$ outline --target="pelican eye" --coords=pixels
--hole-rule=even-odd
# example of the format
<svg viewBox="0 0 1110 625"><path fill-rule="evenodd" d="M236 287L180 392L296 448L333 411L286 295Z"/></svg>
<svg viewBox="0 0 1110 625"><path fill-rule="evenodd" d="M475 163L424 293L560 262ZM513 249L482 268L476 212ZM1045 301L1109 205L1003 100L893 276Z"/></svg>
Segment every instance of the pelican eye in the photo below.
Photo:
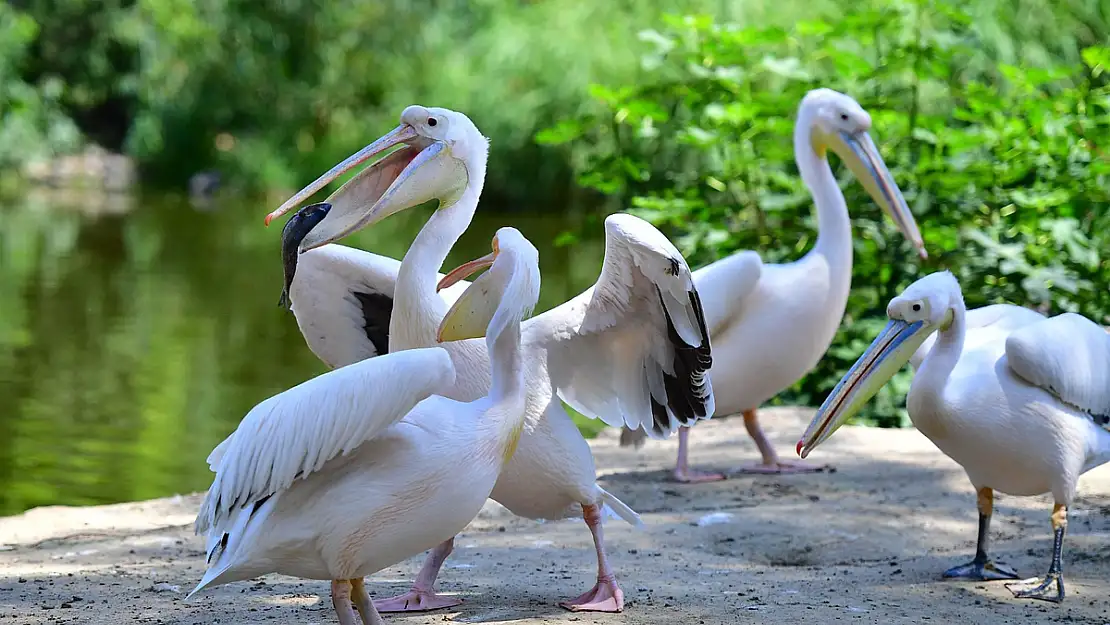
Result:
<svg viewBox="0 0 1110 625"><path fill-rule="evenodd" d="M436 126L438 122L436 118L432 117L430 117L427 122L428 125L432 127Z"/></svg>
<svg viewBox="0 0 1110 625"><path fill-rule="evenodd" d="M848 121L849 117L847 113L842 113L841 112L840 117L843 121Z"/></svg>
<svg viewBox="0 0 1110 625"><path fill-rule="evenodd" d="M912 306L912 310L916 312L920 311L922 307L920 303L914 303Z"/></svg>

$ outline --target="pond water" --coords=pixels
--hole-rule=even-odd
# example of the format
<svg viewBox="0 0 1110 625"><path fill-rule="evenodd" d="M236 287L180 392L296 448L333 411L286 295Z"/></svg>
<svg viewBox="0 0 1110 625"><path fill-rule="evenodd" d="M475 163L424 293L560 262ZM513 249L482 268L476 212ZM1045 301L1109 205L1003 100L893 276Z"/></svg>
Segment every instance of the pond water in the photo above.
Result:
<svg viewBox="0 0 1110 625"><path fill-rule="evenodd" d="M207 489L212 479L204 458L257 402L326 370L305 345L292 314L276 305L283 281L279 247L281 222L264 228L261 218L283 199L222 199L207 207L195 206L185 199L100 197L94 194L41 192L0 205L0 512L0 516L47 504L84 505L143 499ZM596 281L604 249L600 221L583 229L595 237L558 246L561 233L577 230L586 218L579 215L500 214L481 211L449 257L445 269L489 252L492 235L503 224L517 227L539 248L543 281L539 312L569 299ZM360 232L342 243L400 259L431 211L422 207L393 217L372 230Z"/></svg>

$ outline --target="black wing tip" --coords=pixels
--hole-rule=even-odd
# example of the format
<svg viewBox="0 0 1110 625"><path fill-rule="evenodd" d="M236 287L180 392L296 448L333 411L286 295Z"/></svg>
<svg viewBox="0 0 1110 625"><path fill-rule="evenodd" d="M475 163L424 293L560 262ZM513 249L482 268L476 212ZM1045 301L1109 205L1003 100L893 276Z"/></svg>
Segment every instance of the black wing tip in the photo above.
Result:
<svg viewBox="0 0 1110 625"><path fill-rule="evenodd" d="M393 302L393 297L377 292L362 292L352 291L353 295L360 304L364 322L363 329L367 338L373 345L378 355L383 355L389 353L389 329L391 321Z"/></svg>
<svg viewBox="0 0 1110 625"><path fill-rule="evenodd" d="M692 426L696 421L710 417L708 410L709 397L708 372L712 364L712 358L709 335L697 289L688 290L688 297L695 314L702 340L699 346L691 345L681 338L665 305L661 292L656 288L666 321L668 339L674 351L672 366L673 374L663 373L664 388L667 395L667 407L662 406L652 397L652 407L654 427L660 434L671 431L671 414L681 426Z"/></svg>

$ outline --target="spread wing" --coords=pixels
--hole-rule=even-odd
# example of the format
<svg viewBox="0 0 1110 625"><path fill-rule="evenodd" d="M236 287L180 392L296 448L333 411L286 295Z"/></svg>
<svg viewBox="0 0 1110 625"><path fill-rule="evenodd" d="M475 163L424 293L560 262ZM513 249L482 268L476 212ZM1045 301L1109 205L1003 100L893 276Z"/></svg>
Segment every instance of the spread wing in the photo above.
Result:
<svg viewBox="0 0 1110 625"><path fill-rule="evenodd" d="M708 330L698 291L684 258L665 236L646 221L627 214L614 214L605 220L606 248L601 275L592 289L535 319L528 329L549 335L549 371L560 397L578 411L613 426L641 428L655 438L667 437L678 428L713 415L713 396L708 372L712 362Z"/></svg>
<svg viewBox="0 0 1110 625"><path fill-rule="evenodd" d="M308 346L319 359L333 369L389 352L388 332L393 305L393 297L400 261L347 246L329 244L301 254L298 259L296 272L289 290L291 309ZM470 283L462 281L439 293L449 307Z"/></svg>
<svg viewBox="0 0 1110 625"><path fill-rule="evenodd" d="M1095 423L1105 428L1110 424L1110 337L1102 327L1079 314L1065 313L1015 330L1006 340L1006 354L1009 367L1019 377L1051 394L1061 401L1090 415Z"/></svg>
<svg viewBox="0 0 1110 625"><path fill-rule="evenodd" d="M259 403L244 417L235 431L213 451L208 460L216 475L196 519L196 533L201 534L216 526L235 508L250 505L288 487L297 479L320 469L330 460L375 437L409 413L416 404L434 394L443 392L454 384L455 370L446 351L438 347L403 351L380 358L369 359L325 373Z"/></svg>

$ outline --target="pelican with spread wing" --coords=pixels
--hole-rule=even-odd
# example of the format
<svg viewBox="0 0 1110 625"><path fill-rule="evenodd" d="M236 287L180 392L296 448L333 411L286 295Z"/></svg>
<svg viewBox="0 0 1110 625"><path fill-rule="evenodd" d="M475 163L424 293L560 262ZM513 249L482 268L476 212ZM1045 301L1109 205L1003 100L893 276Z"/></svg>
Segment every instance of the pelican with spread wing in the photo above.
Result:
<svg viewBox="0 0 1110 625"><path fill-rule="evenodd" d="M967 311L958 281L948 272L937 272L918 280L888 304L889 323L825 400L797 446L804 458L855 413L905 364L912 361L917 370L906 401L913 424L947 455L962 466L977 492L979 519L977 549L973 560L944 572L947 578L975 580L1019 579L1012 569L992 561L987 552L994 490L1022 497L1050 493L1055 501L1050 519L1054 534L1053 556L1045 578L1007 584L1016 597L1060 602L1065 596L1061 558L1069 505L1075 496L1079 475L1110 461L1110 338L1101 326L1071 312L1050 318L1018 306L998 305Z"/></svg>
<svg viewBox="0 0 1110 625"><path fill-rule="evenodd" d="M641 524L638 514L598 485L591 449L559 401L560 396L581 412L615 426L628 425L660 439L713 413L710 343L699 297L686 261L666 237L643 219L618 213L605 220L606 250L600 278L592 288L567 302L528 321L522 331L527 384L527 428L515 455L490 496L518 516L537 519L583 518L592 534L598 561L597 581L589 591L561 605L571 610L621 612L624 597L605 552L600 513L605 505L631 524ZM283 248L301 250L296 266L286 261L289 300L308 344L328 365L341 366L382 353L427 347L435 342L435 330L463 277L488 265L491 257L474 261L445 277L437 273L448 253L473 218L484 181L488 143L467 116L446 109L412 106L403 111L400 126L333 168L270 214L266 222L296 207L341 174L393 148L397 148L356 175L321 204L301 209L283 235ZM433 199L440 203L394 271L394 260L332 244L351 232ZM445 344L459 375L447 396L465 401L489 392L488 348L479 340ZM427 610L458 604L458 599L436 595L433 583L454 542L448 539L430 554L410 593L376 604L381 611ZM382 319L388 319L388 333L380 333Z"/></svg>
<svg viewBox="0 0 1110 625"><path fill-rule="evenodd" d="M355 625L352 599L364 625L383 623L363 587L363 577L437 545L465 527L476 516L517 446L524 426L526 373L521 362L521 322L539 299L538 255L534 247L515 229L502 228L493 241L498 252L489 271L467 288L441 322L438 338L447 341L485 336L494 381L487 395L466 403L443 397L459 375L447 351L441 347L408 350L362 361L324 374L258 404L208 459L216 475L199 512L195 529L207 537L207 571L194 591L273 572L305 578L332 580L333 603L342 625Z"/></svg>

